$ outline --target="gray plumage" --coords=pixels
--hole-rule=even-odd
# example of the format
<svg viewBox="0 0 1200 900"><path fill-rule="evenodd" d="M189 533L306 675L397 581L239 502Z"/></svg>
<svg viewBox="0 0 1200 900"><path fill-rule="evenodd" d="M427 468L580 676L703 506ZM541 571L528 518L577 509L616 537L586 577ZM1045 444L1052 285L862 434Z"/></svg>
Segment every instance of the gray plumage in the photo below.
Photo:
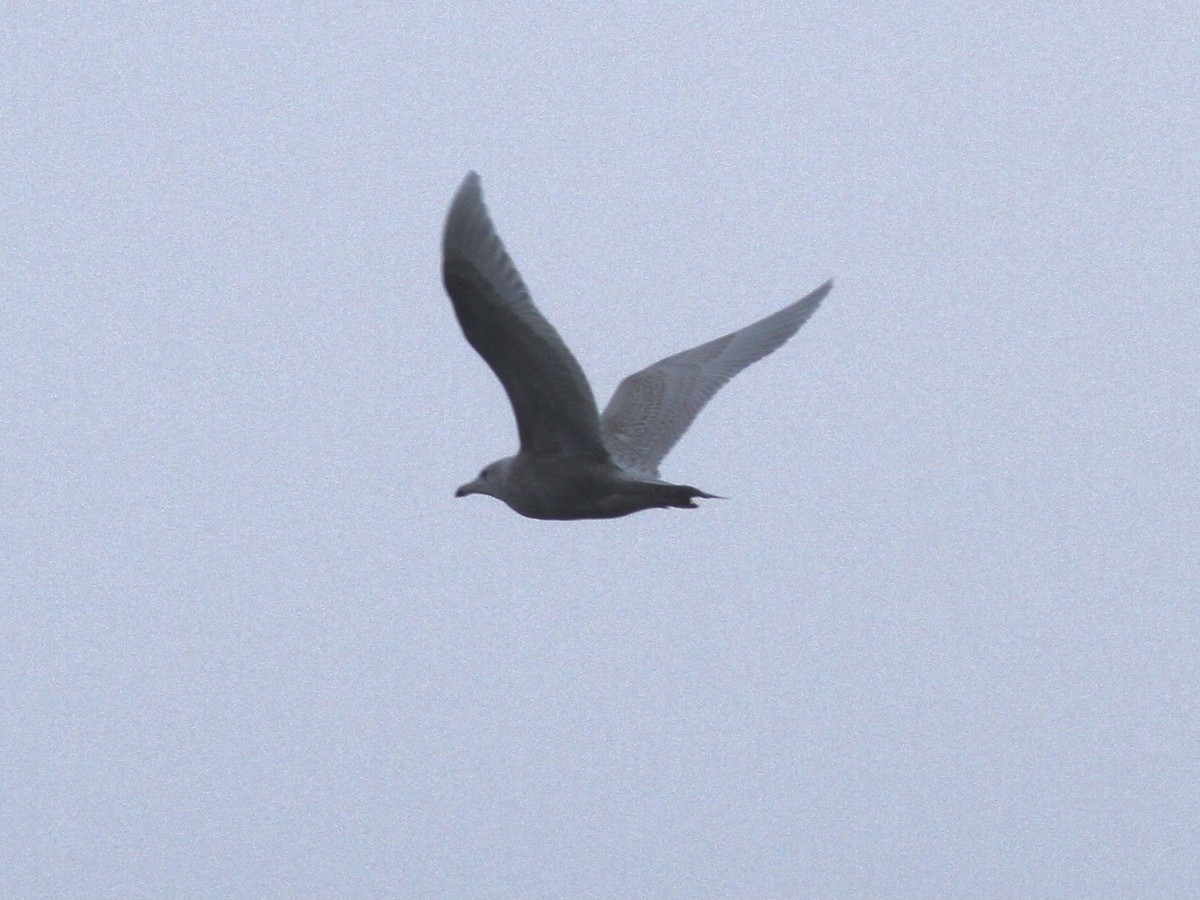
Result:
<svg viewBox="0 0 1200 900"><path fill-rule="evenodd" d="M538 311L495 230L482 199L479 176L469 172L450 205L443 238L443 280L466 339L493 370L511 400L521 445L517 454L488 465L475 480L457 489L456 496L482 492L496 497L524 516L547 519L609 518L651 508L695 507L694 499L715 497L691 486L666 483L658 478L658 465L721 386L747 366L779 348L805 322L831 288L830 281L793 304L749 326L660 361L622 380L602 416L583 370L552 326Z"/></svg>

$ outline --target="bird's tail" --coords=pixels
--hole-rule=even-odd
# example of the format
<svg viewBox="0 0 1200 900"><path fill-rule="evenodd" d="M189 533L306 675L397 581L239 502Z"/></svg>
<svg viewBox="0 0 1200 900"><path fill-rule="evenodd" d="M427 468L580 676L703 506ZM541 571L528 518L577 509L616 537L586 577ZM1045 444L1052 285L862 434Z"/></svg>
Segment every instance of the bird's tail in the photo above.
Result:
<svg viewBox="0 0 1200 900"><path fill-rule="evenodd" d="M663 507L684 508L698 508L695 499L726 499L688 485L663 484L654 486L656 498L661 499Z"/></svg>

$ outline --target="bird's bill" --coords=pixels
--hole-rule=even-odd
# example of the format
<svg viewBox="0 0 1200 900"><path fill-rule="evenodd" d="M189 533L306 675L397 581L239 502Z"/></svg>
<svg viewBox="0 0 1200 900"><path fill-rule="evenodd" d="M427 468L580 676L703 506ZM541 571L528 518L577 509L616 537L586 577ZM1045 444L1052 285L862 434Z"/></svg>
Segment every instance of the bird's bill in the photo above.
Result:
<svg viewBox="0 0 1200 900"><path fill-rule="evenodd" d="M475 480L462 485L455 490L455 497L459 498L479 492L478 480Z"/></svg>

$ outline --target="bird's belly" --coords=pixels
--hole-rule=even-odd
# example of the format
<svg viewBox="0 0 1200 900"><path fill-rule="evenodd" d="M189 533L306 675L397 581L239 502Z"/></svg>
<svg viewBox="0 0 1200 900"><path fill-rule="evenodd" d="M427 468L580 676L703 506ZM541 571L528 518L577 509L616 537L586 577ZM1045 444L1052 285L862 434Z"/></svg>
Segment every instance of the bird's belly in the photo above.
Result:
<svg viewBox="0 0 1200 900"><path fill-rule="evenodd" d="M614 467L594 465L570 465L555 461L540 461L521 473L521 491L506 500L515 511L530 518L554 520L603 519L620 517L651 508L678 507L694 507L687 494L695 489L673 485L632 479Z"/></svg>

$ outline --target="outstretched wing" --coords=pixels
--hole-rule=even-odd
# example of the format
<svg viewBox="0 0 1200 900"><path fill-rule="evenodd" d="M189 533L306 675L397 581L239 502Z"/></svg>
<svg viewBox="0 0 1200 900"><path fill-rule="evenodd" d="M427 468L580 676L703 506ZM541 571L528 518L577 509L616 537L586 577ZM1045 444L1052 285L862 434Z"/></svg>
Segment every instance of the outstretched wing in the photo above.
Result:
<svg viewBox="0 0 1200 900"><path fill-rule="evenodd" d="M559 335L535 307L524 284L494 228L484 204L478 175L471 171L458 189L447 215L443 239L443 281L466 339L490 366L502 384L514 409L522 452L541 456L563 455L608 460L601 436L597 404L583 371Z"/></svg>
<svg viewBox="0 0 1200 900"><path fill-rule="evenodd" d="M621 382L601 417L604 442L612 458L626 470L653 477L658 477L657 466L694 420L697 414L722 386L743 369L777 349L790 338L809 317L832 287L831 280L800 300L769 316L744 328L694 348L666 358L626 378Z"/></svg>

